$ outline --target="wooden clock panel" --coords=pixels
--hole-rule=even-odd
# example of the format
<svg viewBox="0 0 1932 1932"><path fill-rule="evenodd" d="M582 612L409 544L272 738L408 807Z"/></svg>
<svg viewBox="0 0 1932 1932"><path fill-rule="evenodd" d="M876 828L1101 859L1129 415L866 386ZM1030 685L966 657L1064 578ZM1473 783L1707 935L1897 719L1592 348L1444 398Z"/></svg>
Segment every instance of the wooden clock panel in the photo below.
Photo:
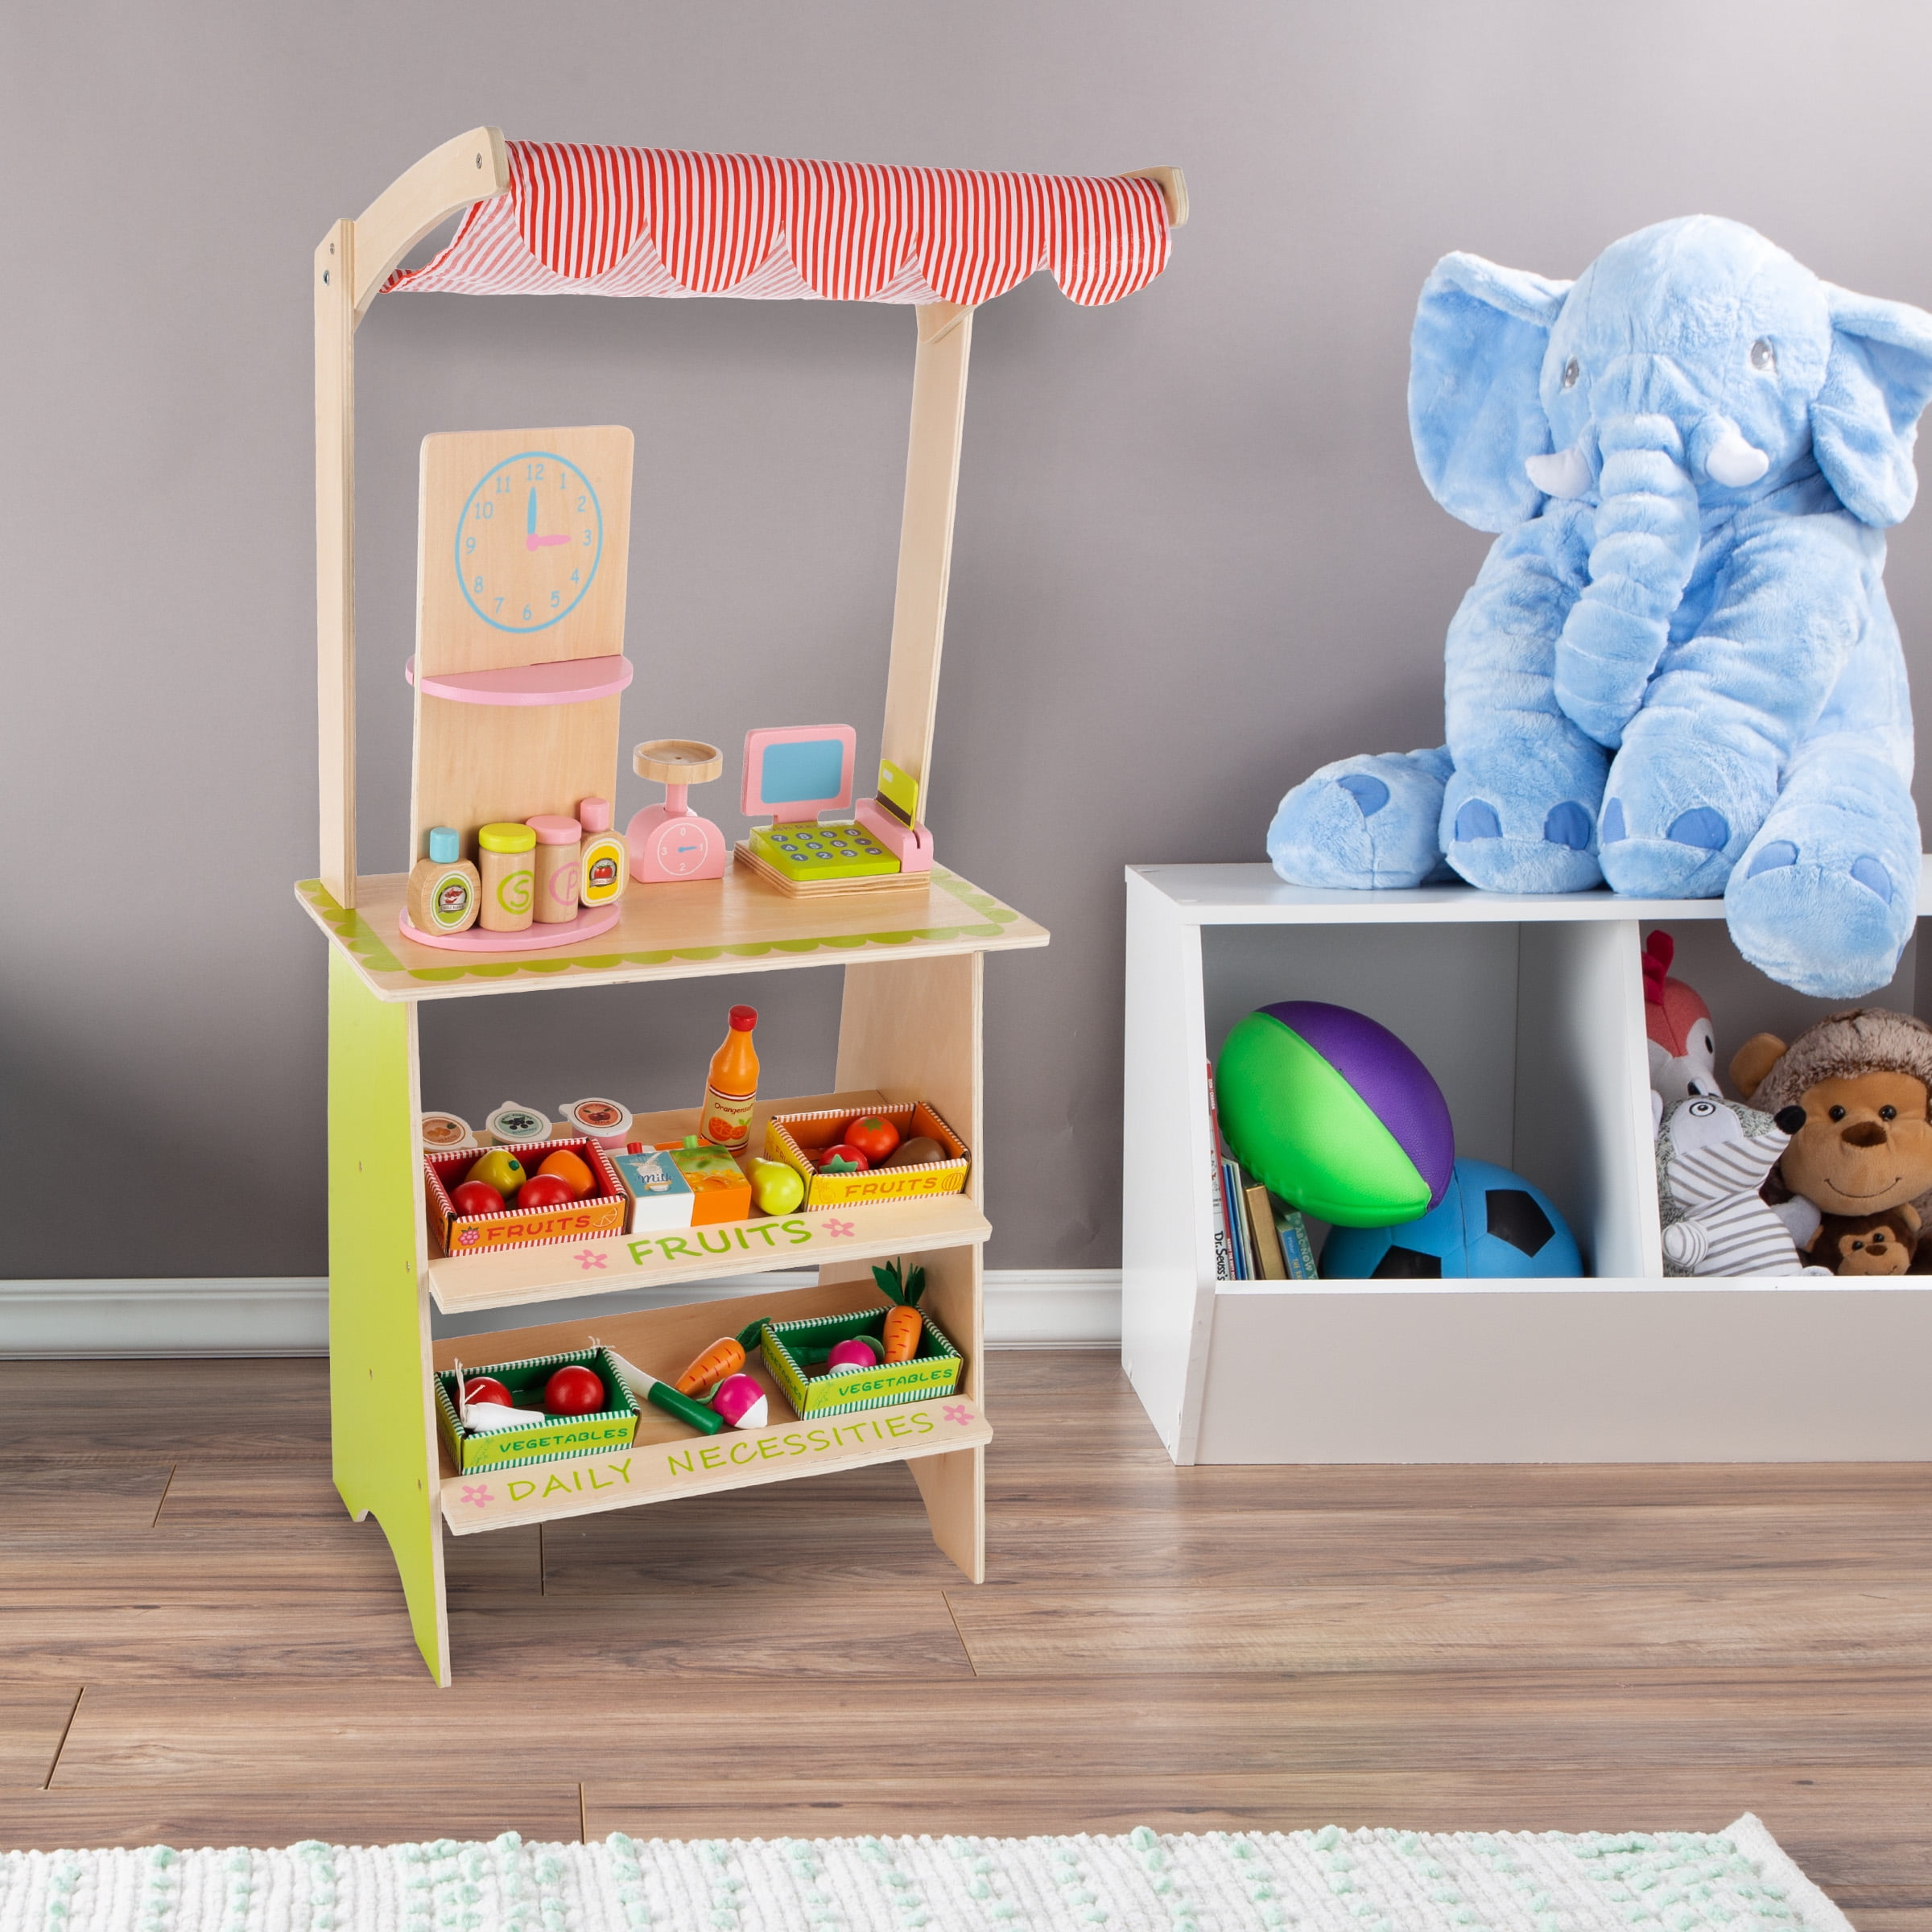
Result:
<svg viewBox="0 0 1932 1932"><path fill-rule="evenodd" d="M419 542L418 665L425 675L489 670L621 654L623 649L634 436L626 427L449 432L423 442ZM617 770L620 700L613 696L574 704L485 706L424 695L418 688L408 862L425 855L430 826L455 827L472 858L479 825L544 814L571 815L588 795L613 796Z"/></svg>
<svg viewBox="0 0 1932 1932"><path fill-rule="evenodd" d="M623 643L634 436L627 427L606 427L452 432L425 437L421 451L417 664L427 675L509 667L621 653Z"/></svg>

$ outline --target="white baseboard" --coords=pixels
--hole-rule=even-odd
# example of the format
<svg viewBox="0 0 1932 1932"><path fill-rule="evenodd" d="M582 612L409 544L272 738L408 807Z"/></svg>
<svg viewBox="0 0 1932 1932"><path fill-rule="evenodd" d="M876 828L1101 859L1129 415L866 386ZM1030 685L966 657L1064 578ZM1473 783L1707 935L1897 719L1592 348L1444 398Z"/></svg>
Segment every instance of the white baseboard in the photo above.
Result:
<svg viewBox="0 0 1932 1932"><path fill-rule="evenodd" d="M0 1280L0 1358L318 1356L327 1353L327 1285L325 1278L185 1278L112 1280ZM1121 1331L1121 1275L1117 1270L989 1270L985 1276L985 1333L989 1347L1112 1348L1118 1346ZM646 1295L601 1297L545 1305L541 1318L557 1321L755 1292L759 1286L799 1286L809 1276L775 1273L676 1287ZM438 1334L473 1333L507 1326L517 1319L513 1311L494 1311L485 1315L436 1323Z"/></svg>

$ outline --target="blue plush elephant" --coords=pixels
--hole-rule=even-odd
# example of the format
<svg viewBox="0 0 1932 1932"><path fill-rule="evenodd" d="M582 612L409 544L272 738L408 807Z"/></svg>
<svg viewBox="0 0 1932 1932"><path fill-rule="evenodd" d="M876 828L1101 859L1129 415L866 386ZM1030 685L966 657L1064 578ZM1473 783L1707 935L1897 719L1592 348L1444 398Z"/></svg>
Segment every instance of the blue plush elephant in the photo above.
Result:
<svg viewBox="0 0 1932 1932"><path fill-rule="evenodd" d="M1493 890L1553 894L1598 886L1642 896L1724 897L1740 952L1776 980L1815 996L1855 997L1888 982L1915 920L1921 840L1909 791L1913 749L1905 667L1882 583L1885 529L1912 506L1916 422L1932 394L1932 315L1831 287L1743 225L1700 216L1662 224L1616 242L1571 285L1455 253L1439 262L1424 287L1413 332L1409 415L1422 477L1445 509L1499 538L1448 630L1444 749L1350 758L1324 767L1284 798L1269 834L1269 857L1290 882L1328 887L1407 886L1455 875Z"/></svg>

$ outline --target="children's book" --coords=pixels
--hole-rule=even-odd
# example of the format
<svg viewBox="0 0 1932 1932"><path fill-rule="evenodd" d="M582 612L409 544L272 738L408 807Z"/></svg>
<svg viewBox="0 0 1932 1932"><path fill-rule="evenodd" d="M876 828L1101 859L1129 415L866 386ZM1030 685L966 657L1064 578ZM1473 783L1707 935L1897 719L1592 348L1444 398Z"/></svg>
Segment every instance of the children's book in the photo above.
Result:
<svg viewBox="0 0 1932 1932"><path fill-rule="evenodd" d="M1272 1199L1265 1187L1243 1174L1243 1192L1257 1264L1256 1279L1279 1280L1290 1278L1272 1206Z"/></svg>
<svg viewBox="0 0 1932 1932"><path fill-rule="evenodd" d="M1232 1159L1224 1159L1221 1163L1224 1190L1230 1219L1234 1279L1245 1281L1255 1278L1245 1197L1242 1192L1241 1170Z"/></svg>
<svg viewBox="0 0 1932 1932"><path fill-rule="evenodd" d="M1224 1187L1222 1151L1215 1096L1212 1062L1208 1064L1208 1107L1210 1132L1210 1196L1212 1206L1216 1279L1221 1280L1235 1279L1231 1230Z"/></svg>
<svg viewBox="0 0 1932 1932"><path fill-rule="evenodd" d="M1298 1212L1269 1195L1269 1201L1273 1209L1271 1218L1282 1253L1286 1279L1312 1281L1319 1278L1305 1217Z"/></svg>

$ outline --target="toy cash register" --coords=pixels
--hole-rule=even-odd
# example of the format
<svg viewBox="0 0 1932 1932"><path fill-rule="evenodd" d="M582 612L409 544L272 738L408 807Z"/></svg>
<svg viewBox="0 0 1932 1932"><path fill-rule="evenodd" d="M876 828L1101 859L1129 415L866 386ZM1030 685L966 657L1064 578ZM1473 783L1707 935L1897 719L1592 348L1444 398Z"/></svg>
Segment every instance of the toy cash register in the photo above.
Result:
<svg viewBox="0 0 1932 1932"><path fill-rule="evenodd" d="M780 890L795 894L869 889L913 882L907 877L931 869L931 836L917 822L918 785L894 765L882 766L879 797L859 802L853 820L820 824L819 813L852 806L857 735L848 725L755 729L747 734L741 809L747 815L770 813L772 824L756 827L736 850L740 861Z"/></svg>

